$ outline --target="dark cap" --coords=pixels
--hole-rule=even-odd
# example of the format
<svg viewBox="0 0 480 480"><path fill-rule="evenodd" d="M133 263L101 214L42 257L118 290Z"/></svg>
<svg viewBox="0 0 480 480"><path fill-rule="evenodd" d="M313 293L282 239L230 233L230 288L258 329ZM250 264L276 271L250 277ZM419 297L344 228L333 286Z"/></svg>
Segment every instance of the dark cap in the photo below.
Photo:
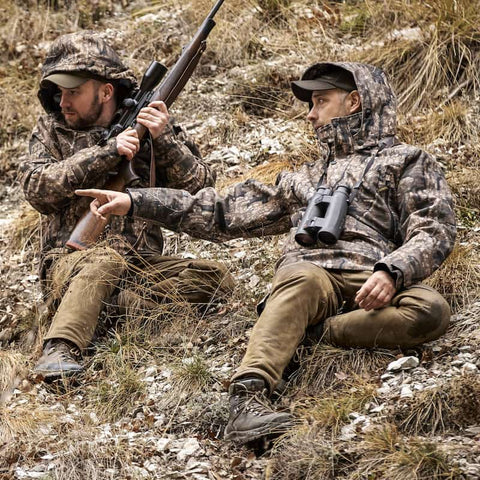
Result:
<svg viewBox="0 0 480 480"><path fill-rule="evenodd" d="M328 69L328 64L316 64L308 69L303 75L301 80L295 81L291 83L292 90L295 96L302 101L307 102L311 101L312 92L317 91L328 90L338 88L349 92L357 89L352 73L340 67L332 66Z"/></svg>

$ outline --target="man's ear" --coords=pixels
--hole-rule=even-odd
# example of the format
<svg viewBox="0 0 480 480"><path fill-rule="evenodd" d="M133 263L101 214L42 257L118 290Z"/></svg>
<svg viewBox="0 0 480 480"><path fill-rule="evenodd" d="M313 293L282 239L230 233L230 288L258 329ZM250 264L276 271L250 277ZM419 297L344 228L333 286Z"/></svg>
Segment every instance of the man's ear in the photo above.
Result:
<svg viewBox="0 0 480 480"><path fill-rule="evenodd" d="M361 111L362 107L360 94L359 94L358 90L354 90L349 93L348 99L350 112L350 114L352 114Z"/></svg>
<svg viewBox="0 0 480 480"><path fill-rule="evenodd" d="M101 89L100 100L106 103L114 98L114 88L112 84L110 83L106 83L102 84Z"/></svg>

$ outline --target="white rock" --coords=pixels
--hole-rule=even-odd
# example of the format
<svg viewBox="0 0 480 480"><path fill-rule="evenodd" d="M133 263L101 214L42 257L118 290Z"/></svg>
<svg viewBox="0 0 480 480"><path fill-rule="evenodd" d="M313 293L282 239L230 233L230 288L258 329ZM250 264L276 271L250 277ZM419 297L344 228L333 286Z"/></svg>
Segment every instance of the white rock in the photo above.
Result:
<svg viewBox="0 0 480 480"><path fill-rule="evenodd" d="M378 405L372 404L372 405L369 410L370 413L380 413L384 410L385 406L385 404Z"/></svg>
<svg viewBox="0 0 480 480"><path fill-rule="evenodd" d="M411 386L406 385L404 386L403 386L400 393L400 397L403 398L411 398L413 397L413 393L410 387Z"/></svg>
<svg viewBox="0 0 480 480"><path fill-rule="evenodd" d="M468 362L467 362L463 365L462 369L462 373L476 373L478 372L478 368L475 364Z"/></svg>
<svg viewBox="0 0 480 480"><path fill-rule="evenodd" d="M356 437L356 435L355 426L351 424L343 426L342 428L339 437L340 440L350 440Z"/></svg>
<svg viewBox="0 0 480 480"><path fill-rule="evenodd" d="M169 438L161 438L157 440L156 445L156 450L160 452L164 452L169 445L171 441Z"/></svg>
<svg viewBox="0 0 480 480"><path fill-rule="evenodd" d="M183 461L188 457L192 456L196 453L198 453L201 449L201 448L198 442L195 438L187 438L184 444L182 449L177 453L177 458L179 461Z"/></svg>
<svg viewBox="0 0 480 480"><path fill-rule="evenodd" d="M419 359L414 356L405 356L407 357L402 357L390 363L387 368L387 371L397 371L409 369L417 367L419 364Z"/></svg>
<svg viewBox="0 0 480 480"><path fill-rule="evenodd" d="M377 394L380 395L384 395L388 394L391 390L392 389L387 386L383 386L377 389Z"/></svg>

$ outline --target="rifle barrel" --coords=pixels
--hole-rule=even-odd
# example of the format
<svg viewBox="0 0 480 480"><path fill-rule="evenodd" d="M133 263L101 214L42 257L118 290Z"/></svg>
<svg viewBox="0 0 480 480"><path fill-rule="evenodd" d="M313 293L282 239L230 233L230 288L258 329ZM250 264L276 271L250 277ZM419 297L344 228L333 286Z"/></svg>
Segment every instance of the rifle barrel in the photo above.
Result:
<svg viewBox="0 0 480 480"><path fill-rule="evenodd" d="M207 17L208 18L213 18L221 6L223 4L224 0L218 0Z"/></svg>

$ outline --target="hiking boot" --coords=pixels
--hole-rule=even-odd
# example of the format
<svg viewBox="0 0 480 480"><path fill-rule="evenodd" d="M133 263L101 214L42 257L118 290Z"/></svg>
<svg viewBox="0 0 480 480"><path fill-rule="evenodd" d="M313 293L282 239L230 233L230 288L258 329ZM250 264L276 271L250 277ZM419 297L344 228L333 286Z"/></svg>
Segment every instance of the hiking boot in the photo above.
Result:
<svg viewBox="0 0 480 480"><path fill-rule="evenodd" d="M267 436L271 437L280 435L293 425L293 420L291 415L287 413L275 412L272 408L266 396L267 391L265 381L259 378L243 378L231 384L229 389L230 397L230 413L229 420L225 429L225 439L241 443L246 443Z"/></svg>
<svg viewBox="0 0 480 480"><path fill-rule="evenodd" d="M81 357L79 349L70 342L60 339L52 339L45 344L42 355L34 368L34 372L41 375L47 380L51 380L62 377L68 377L80 372L84 369L78 362Z"/></svg>

